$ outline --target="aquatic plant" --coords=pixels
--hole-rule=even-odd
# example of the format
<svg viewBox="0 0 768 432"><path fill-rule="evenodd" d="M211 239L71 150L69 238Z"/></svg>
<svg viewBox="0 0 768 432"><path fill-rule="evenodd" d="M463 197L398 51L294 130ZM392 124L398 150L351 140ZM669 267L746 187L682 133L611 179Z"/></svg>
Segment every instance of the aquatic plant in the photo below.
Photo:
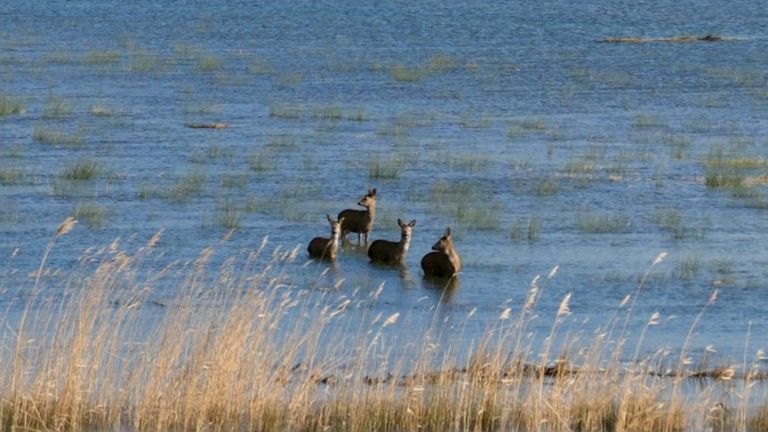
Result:
<svg viewBox="0 0 768 432"><path fill-rule="evenodd" d="M12 168L0 167L0 184L5 186L17 184L22 178L24 174L20 169L16 168Z"/></svg>
<svg viewBox="0 0 768 432"><path fill-rule="evenodd" d="M80 134L75 132L71 133L58 130L52 130L41 127L35 127L33 131L33 141L42 144L61 145L78 146L84 144L84 139Z"/></svg>
<svg viewBox="0 0 768 432"><path fill-rule="evenodd" d="M172 185L166 190L164 195L170 200L180 202L189 200L193 197L201 195L203 193L205 185L205 175L198 172L192 172L178 178L173 185Z"/></svg>
<svg viewBox="0 0 768 432"><path fill-rule="evenodd" d="M374 179L396 179L401 177L405 169L406 165L405 161L399 157L376 157L370 161L368 166L369 178Z"/></svg>
<svg viewBox="0 0 768 432"><path fill-rule="evenodd" d="M650 128L661 127L665 125L663 121L657 117L646 113L642 113L635 116L634 120L633 125L638 128Z"/></svg>
<svg viewBox="0 0 768 432"><path fill-rule="evenodd" d="M80 204L75 207L72 213L72 217L81 221L89 228L94 229L102 228L108 215L108 210L97 204Z"/></svg>
<svg viewBox="0 0 768 432"><path fill-rule="evenodd" d="M500 215L501 211L498 206L490 206L486 205L480 206L474 206L463 204L457 204L452 207L450 215L455 225L460 225L463 229L472 230L498 230L500 227Z"/></svg>
<svg viewBox="0 0 768 432"><path fill-rule="evenodd" d="M305 109L302 105L296 104L270 104L270 117L281 119L299 120L303 118Z"/></svg>
<svg viewBox="0 0 768 432"><path fill-rule="evenodd" d="M576 226L578 230L584 233L596 234L613 233L624 231L629 228L631 224L631 220L628 216L620 214L604 213L597 213L581 212L576 217Z"/></svg>
<svg viewBox="0 0 768 432"><path fill-rule="evenodd" d="M73 111L72 107L69 103L64 100L60 98L55 98L50 102L46 104L43 108L42 119L57 119L65 117L72 115Z"/></svg>
<svg viewBox="0 0 768 432"><path fill-rule="evenodd" d="M273 157L270 153L263 151L257 151L252 153L247 156L247 160L248 166L250 170L262 173L269 170L278 170L278 163L277 159Z"/></svg>
<svg viewBox="0 0 768 432"><path fill-rule="evenodd" d="M120 60L121 56L119 52L111 50L95 50L86 53L83 60L85 63L95 65L107 65L116 63Z"/></svg>
<svg viewBox="0 0 768 432"><path fill-rule="evenodd" d="M95 104L97 105L92 105L89 111L93 115L97 117L107 117L111 116L115 114L113 110L106 105L100 104Z"/></svg>
<svg viewBox="0 0 768 432"><path fill-rule="evenodd" d="M96 161L89 159L82 159L60 172L60 177L66 180L75 181L88 181L97 178L101 171L101 167Z"/></svg>
<svg viewBox="0 0 768 432"><path fill-rule="evenodd" d="M25 104L21 99L14 97L2 94L0 94L0 116L16 114L21 114L25 112Z"/></svg>
<svg viewBox="0 0 768 432"><path fill-rule="evenodd" d="M513 223L510 233L510 238L512 241L519 242L525 240L530 243L534 243L540 239L541 225L541 219L537 216L533 216L528 218L519 219L514 222Z"/></svg>
<svg viewBox="0 0 768 432"><path fill-rule="evenodd" d="M242 223L242 212L231 200L227 200L218 204L215 216L216 224L220 227L228 230L232 230L240 228Z"/></svg>

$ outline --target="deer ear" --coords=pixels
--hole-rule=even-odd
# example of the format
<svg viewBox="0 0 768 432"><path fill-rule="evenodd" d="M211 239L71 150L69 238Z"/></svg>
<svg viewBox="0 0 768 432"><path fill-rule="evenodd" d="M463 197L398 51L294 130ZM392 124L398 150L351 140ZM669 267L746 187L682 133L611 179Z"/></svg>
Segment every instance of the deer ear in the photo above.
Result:
<svg viewBox="0 0 768 432"><path fill-rule="evenodd" d="M446 235L444 236L450 238L451 234L451 230L450 227L447 227L444 235Z"/></svg>
<svg viewBox="0 0 768 432"><path fill-rule="evenodd" d="M342 225L344 220L345 220L345 217L341 217L338 221L339 224Z"/></svg>
<svg viewBox="0 0 768 432"><path fill-rule="evenodd" d="M412 220L408 225L411 227L415 226L416 222L416 220Z"/></svg>
<svg viewBox="0 0 768 432"><path fill-rule="evenodd" d="M403 221L401 221L403 220L399 218L398 217L397 222L400 227L403 227L405 225Z"/></svg>
<svg viewBox="0 0 768 432"><path fill-rule="evenodd" d="M326 215L328 222L333 223L333 218L329 215L331 214L326 214Z"/></svg>
<svg viewBox="0 0 768 432"><path fill-rule="evenodd" d="M372 190L372 196L375 196L377 192L377 190L378 189L374 188Z"/></svg>

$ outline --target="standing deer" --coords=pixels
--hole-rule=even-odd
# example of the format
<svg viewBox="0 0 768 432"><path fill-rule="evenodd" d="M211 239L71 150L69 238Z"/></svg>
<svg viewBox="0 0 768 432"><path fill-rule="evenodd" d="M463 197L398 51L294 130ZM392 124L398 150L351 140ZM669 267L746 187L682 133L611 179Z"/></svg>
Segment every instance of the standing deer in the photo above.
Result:
<svg viewBox="0 0 768 432"><path fill-rule="evenodd" d="M444 235L431 248L436 252L431 252L427 254L422 258L421 265L425 275L437 277L451 277L457 274L461 269L461 260L453 245L450 228L447 228Z"/></svg>
<svg viewBox="0 0 768 432"><path fill-rule="evenodd" d="M341 227L344 221L343 217L339 218L339 220L333 220L330 215L326 215L328 221L331 226L331 237L328 239L321 237L315 237L309 244L307 249L311 257L334 261L337 256L337 252L340 240Z"/></svg>
<svg viewBox="0 0 768 432"><path fill-rule="evenodd" d="M353 232L358 234L358 246L361 242L361 237L364 237L366 245L368 242L368 234L373 226L376 210L376 188L370 190L357 204L366 208L362 210L347 209L342 211L338 214L338 218L344 220L341 236L342 240L346 239L348 233Z"/></svg>
<svg viewBox="0 0 768 432"><path fill-rule="evenodd" d="M400 264L404 263L409 247L412 235L412 230L415 225L416 221L414 220L407 224L398 218L397 222L401 229L401 237L399 242L388 241L380 239L373 242L368 249L368 255L372 262L387 264Z"/></svg>

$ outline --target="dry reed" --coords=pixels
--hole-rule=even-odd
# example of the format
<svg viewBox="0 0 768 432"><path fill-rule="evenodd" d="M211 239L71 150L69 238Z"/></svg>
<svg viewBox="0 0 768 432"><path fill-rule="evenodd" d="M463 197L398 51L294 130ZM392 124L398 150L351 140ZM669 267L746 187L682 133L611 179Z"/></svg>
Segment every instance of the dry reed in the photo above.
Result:
<svg viewBox="0 0 768 432"><path fill-rule="evenodd" d="M81 265L62 286L45 284L40 278L55 242L75 225L68 219L53 237L26 303L8 306L0 354L0 415L3 430L82 430L86 429L143 430L499 430L596 431L766 430L766 400L747 393L760 378L756 358L719 375L697 376L687 361L687 338L677 363L667 371L661 356L626 358L629 315L643 286L621 304L601 329L586 343L558 335L562 320L570 313L570 293L562 300L542 349L534 351L529 326L557 268L546 277L533 279L525 304L503 310L477 343L441 339L438 316L423 334L406 331L410 319L397 313L374 315L382 287L367 294L354 294L319 282L309 289L292 283L289 273L296 269L297 250L267 250L266 241L243 262L231 258L214 268L215 249L209 247L189 263L153 269L151 260L161 232L132 254L119 248L118 242L81 258ZM697 381L698 391L683 390L693 376ZM9 318L16 309L25 317L20 321ZM464 319L479 319L473 309ZM647 326L659 323L654 314ZM715 295L702 306L700 317Z"/></svg>

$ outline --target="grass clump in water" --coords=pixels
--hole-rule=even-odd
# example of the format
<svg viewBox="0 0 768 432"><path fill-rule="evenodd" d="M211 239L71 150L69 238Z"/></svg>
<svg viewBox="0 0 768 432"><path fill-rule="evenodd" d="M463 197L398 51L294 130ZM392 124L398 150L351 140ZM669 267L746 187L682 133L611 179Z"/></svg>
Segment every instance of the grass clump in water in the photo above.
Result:
<svg viewBox="0 0 768 432"><path fill-rule="evenodd" d="M662 127L666 124L660 119L652 115L645 113L641 113L643 114L639 114L634 118L633 125L638 128L649 128Z"/></svg>
<svg viewBox="0 0 768 432"><path fill-rule="evenodd" d="M25 113L25 107L24 103L21 99L1 94L0 95L0 116L8 115L21 114Z"/></svg>
<svg viewBox="0 0 768 432"><path fill-rule="evenodd" d="M305 110L302 105L294 104L271 104L270 107L270 117L279 119L298 120L303 119Z"/></svg>
<svg viewBox="0 0 768 432"><path fill-rule="evenodd" d="M500 210L495 207L490 207L486 206L480 207L458 204L453 209L451 216L456 223L466 229L473 230L478 230L489 231L498 230L500 226Z"/></svg>
<svg viewBox="0 0 768 432"><path fill-rule="evenodd" d="M216 221L219 227L229 230L232 230L240 228L242 223L242 212L230 201L226 201L217 207Z"/></svg>
<svg viewBox="0 0 768 432"><path fill-rule="evenodd" d="M60 173L60 177L66 180L82 182L96 179L101 172L101 168L97 162L89 159L84 159L79 161L78 161L73 165L65 169Z"/></svg>
<svg viewBox="0 0 768 432"><path fill-rule="evenodd" d="M90 110L91 115L98 117L108 117L114 115L114 113L108 106L104 105L94 105L90 108L89 112Z"/></svg>
<svg viewBox="0 0 768 432"><path fill-rule="evenodd" d="M652 221L661 229L670 233L675 240L700 239L704 237L708 221L706 217L701 218L698 224L694 224L684 218L679 211L672 209L666 210L657 210L651 217Z"/></svg>
<svg viewBox="0 0 768 432"><path fill-rule="evenodd" d="M401 177L404 171L406 165L403 159L394 157L390 158L381 158L377 157L369 163L369 178L374 179L396 179Z"/></svg>
<svg viewBox="0 0 768 432"><path fill-rule="evenodd" d="M76 219L82 221L87 226L92 229L102 228L108 215L108 211L104 208L96 204L83 204L75 207L72 216Z"/></svg>
<svg viewBox="0 0 768 432"><path fill-rule="evenodd" d="M560 190L558 183L555 178L549 178L545 179L540 179L532 185L532 193L537 196L552 196L557 194Z"/></svg>
<svg viewBox="0 0 768 432"><path fill-rule="evenodd" d="M263 151L257 151L249 154L247 158L248 166L250 170L255 171L259 173L263 173L270 170L277 170L279 166L277 159L273 157L270 153Z"/></svg>
<svg viewBox="0 0 768 432"><path fill-rule="evenodd" d="M578 230L584 233L596 234L613 233L621 232L627 230L631 225L631 221L629 217L625 215L607 214L579 213L576 218L576 226Z"/></svg>
<svg viewBox="0 0 768 432"><path fill-rule="evenodd" d="M95 51L91 51L87 53L84 58L84 62L88 64L97 65L107 65L116 63L120 60L121 56L120 52L109 50L97 50Z"/></svg>
<svg viewBox="0 0 768 432"><path fill-rule="evenodd" d="M33 141L42 144L79 146L85 142L82 136L77 133L69 133L58 130L51 130L40 127L36 127L33 131Z"/></svg>
<svg viewBox="0 0 768 432"><path fill-rule="evenodd" d="M52 101L44 106L42 116L43 119L58 119L66 117L72 115L73 109L71 105L62 99L58 98Z"/></svg>
<svg viewBox="0 0 768 432"><path fill-rule="evenodd" d="M530 243L534 243L540 239L541 227L541 219L536 216L525 219L518 219L513 224L510 233L510 239L515 242L526 241Z"/></svg>
<svg viewBox="0 0 768 432"><path fill-rule="evenodd" d="M23 177L23 172L16 168L6 168L0 167L0 185L8 186L18 184Z"/></svg>
<svg viewBox="0 0 768 432"><path fill-rule="evenodd" d="M709 170L705 176L705 184L707 188L712 188L741 189L744 185L744 176L738 173L728 172L723 172L715 170Z"/></svg>
<svg viewBox="0 0 768 432"><path fill-rule="evenodd" d="M170 201L182 202L190 200L192 197L199 196L203 193L205 185L205 175L200 173L191 173L177 179L175 183L166 190L165 195Z"/></svg>

